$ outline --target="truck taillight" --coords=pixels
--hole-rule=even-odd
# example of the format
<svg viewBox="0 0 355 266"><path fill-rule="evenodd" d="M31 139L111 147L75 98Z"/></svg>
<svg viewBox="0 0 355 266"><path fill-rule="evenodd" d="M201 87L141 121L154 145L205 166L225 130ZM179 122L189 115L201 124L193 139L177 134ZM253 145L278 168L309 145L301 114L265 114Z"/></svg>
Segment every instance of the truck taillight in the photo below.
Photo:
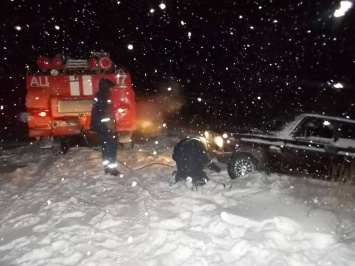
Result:
<svg viewBox="0 0 355 266"><path fill-rule="evenodd" d="M118 109L117 107L116 114L116 119L120 120L127 115L128 111L128 108L124 107L119 107Z"/></svg>
<svg viewBox="0 0 355 266"><path fill-rule="evenodd" d="M47 113L43 111L41 112L40 113L39 111L38 116L42 117L46 117L47 115Z"/></svg>
<svg viewBox="0 0 355 266"><path fill-rule="evenodd" d="M40 117L47 117L48 115L48 111L33 111L32 114L33 116Z"/></svg>

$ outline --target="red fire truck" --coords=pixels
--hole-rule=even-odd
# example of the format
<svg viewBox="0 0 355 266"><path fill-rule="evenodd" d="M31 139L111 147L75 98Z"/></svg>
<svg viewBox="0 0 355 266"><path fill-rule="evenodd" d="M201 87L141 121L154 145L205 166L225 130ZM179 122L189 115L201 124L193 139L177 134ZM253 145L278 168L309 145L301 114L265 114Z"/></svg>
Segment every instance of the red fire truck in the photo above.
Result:
<svg viewBox="0 0 355 266"><path fill-rule="evenodd" d="M135 104L135 94L132 88L130 75L127 71L117 67L107 53L96 52L92 52L91 57L84 59L67 59L62 56L57 56L53 58L44 57L42 56L38 58L37 63L39 70L34 73L28 72L26 76L26 85L27 91L26 100L26 104L28 115L28 120L29 136L38 139L40 148L55 148L55 150L64 153L68 150L70 137L77 135L92 136L93 132L89 131L92 104L94 96L98 90L98 84L100 79L104 77L108 78L118 84L111 91L111 99L115 115L116 123L116 130L118 133L118 142L125 148L132 147L132 132L136 129L135 118L136 107Z"/></svg>

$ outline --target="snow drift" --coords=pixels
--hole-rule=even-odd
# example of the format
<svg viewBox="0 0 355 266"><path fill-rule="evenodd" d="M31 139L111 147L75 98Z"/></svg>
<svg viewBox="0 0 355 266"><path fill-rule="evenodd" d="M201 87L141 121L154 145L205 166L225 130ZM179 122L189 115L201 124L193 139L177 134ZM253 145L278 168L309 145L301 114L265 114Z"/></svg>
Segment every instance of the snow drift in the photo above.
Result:
<svg viewBox="0 0 355 266"><path fill-rule="evenodd" d="M243 179L231 180L223 164L221 174L206 171L213 180L195 192L189 191L183 183L168 186L175 166L171 158L173 147L180 139L161 135L154 139L143 139L131 150L118 152L119 167L122 175L118 177L104 175L101 165L101 153L96 149L85 147L74 147L64 156L57 156L38 150L34 145L1 151L0 198L0 265L199 265L355 265L355 260L355 204L354 187L340 187L326 182L275 174L253 173ZM224 182L226 189L219 183Z"/></svg>

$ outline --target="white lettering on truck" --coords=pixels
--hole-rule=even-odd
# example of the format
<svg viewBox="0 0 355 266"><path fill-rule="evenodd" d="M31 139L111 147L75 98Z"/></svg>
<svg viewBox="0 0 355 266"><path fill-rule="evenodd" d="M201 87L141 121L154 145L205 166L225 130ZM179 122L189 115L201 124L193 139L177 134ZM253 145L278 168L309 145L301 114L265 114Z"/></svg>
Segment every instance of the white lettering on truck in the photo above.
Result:
<svg viewBox="0 0 355 266"><path fill-rule="evenodd" d="M122 75L118 74L116 77L117 82L116 82L118 86L118 87L122 88L126 88L127 87L125 83L125 81L127 77L128 76L124 74Z"/></svg>
<svg viewBox="0 0 355 266"><path fill-rule="evenodd" d="M30 87L49 87L48 78L45 76L33 76L30 83Z"/></svg>

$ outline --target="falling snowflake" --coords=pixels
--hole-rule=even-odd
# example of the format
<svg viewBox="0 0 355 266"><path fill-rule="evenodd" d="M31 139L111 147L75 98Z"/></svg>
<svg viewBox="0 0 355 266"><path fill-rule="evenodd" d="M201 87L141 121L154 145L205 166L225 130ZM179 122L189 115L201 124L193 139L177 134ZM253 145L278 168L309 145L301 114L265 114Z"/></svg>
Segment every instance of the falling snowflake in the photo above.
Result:
<svg viewBox="0 0 355 266"><path fill-rule="evenodd" d="M166 7L167 6L163 3L162 2L159 6L163 11Z"/></svg>

